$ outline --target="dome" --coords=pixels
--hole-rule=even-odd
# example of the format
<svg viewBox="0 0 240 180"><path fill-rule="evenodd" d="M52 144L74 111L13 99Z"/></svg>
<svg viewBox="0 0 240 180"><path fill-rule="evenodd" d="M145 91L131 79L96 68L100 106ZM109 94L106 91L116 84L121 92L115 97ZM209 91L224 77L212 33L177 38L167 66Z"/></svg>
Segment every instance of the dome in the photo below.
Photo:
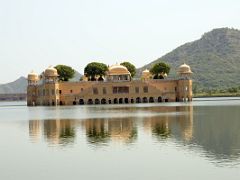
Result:
<svg viewBox="0 0 240 180"><path fill-rule="evenodd" d="M144 69L146 70L142 71L142 77L145 77L150 75L150 71L148 69Z"/></svg>
<svg viewBox="0 0 240 180"><path fill-rule="evenodd" d="M146 74L150 73L148 69L144 69L146 70L142 71L142 74Z"/></svg>
<svg viewBox="0 0 240 180"><path fill-rule="evenodd" d="M28 80L33 81L37 81L38 79L38 74L33 71L31 71L28 75Z"/></svg>
<svg viewBox="0 0 240 180"><path fill-rule="evenodd" d="M121 65L120 65L116 64L118 65L114 65L110 67L109 67L108 71L108 75L125 75L130 74L130 73L126 67Z"/></svg>
<svg viewBox="0 0 240 180"><path fill-rule="evenodd" d="M178 72L180 74L192 74L192 72L190 66L184 63L184 65L183 63L180 67L179 65Z"/></svg>
<svg viewBox="0 0 240 180"><path fill-rule="evenodd" d="M142 77L140 77L144 80L146 80L150 79L151 74L149 70L148 69L144 69L146 70L142 71Z"/></svg>
<svg viewBox="0 0 240 180"><path fill-rule="evenodd" d="M55 68L51 66L49 67L45 70L44 74L45 78L47 76L53 77L57 77L58 76L57 69L55 69Z"/></svg>

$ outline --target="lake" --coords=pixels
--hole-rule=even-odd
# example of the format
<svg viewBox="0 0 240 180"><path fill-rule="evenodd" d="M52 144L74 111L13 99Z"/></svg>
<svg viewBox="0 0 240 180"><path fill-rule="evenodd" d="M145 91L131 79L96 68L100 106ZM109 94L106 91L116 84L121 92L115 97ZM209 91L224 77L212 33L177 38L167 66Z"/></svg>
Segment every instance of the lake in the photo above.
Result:
<svg viewBox="0 0 240 180"><path fill-rule="evenodd" d="M63 106L59 107L27 107L25 102L0 102L0 180L45 180L49 179L64 180L75 180L79 179L90 180L94 179L113 180L181 179L188 180L197 179L201 180L226 179L236 180L240 178L240 98L200 98L188 103L174 103L115 105Z"/></svg>

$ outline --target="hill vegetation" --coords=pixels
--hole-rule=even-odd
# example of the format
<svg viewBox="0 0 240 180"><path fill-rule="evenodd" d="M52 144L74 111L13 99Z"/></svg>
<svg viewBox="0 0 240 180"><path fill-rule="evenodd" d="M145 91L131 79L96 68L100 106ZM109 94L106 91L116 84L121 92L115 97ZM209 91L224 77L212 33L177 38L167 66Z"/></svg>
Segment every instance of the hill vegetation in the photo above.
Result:
<svg viewBox="0 0 240 180"><path fill-rule="evenodd" d="M5 84L1 84L0 87L0 94L17 94L26 93L27 87L27 79L25 77L21 77L18 79L13 82L12 82Z"/></svg>
<svg viewBox="0 0 240 180"><path fill-rule="evenodd" d="M204 91L215 91L226 90L226 89L239 86L240 78L240 31L235 29L223 28L215 29L209 32L204 34L200 39L183 45L177 48L171 52L137 70L138 77L142 71L147 68L149 69L156 63L162 61L168 63L171 67L170 77L176 77L177 75L176 71L178 66L185 62L191 66L193 72L194 90L199 92Z"/></svg>
<svg viewBox="0 0 240 180"><path fill-rule="evenodd" d="M20 77L20 78L16 80L13 82L12 82L5 84L0 84L0 94L26 94L27 92L27 79L24 77ZM79 81L82 76L79 72L75 71L74 72L74 76L68 81L73 82Z"/></svg>

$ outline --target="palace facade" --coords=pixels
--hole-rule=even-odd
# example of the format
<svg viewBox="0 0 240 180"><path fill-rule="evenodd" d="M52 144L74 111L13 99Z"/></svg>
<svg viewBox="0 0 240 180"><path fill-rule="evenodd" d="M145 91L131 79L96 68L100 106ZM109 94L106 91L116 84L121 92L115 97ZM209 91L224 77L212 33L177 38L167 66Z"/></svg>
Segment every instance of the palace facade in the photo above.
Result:
<svg viewBox="0 0 240 180"><path fill-rule="evenodd" d="M58 80L58 74L56 69L52 67L47 68L41 76L33 72L28 75L27 102L27 106L47 106L70 105L102 104L118 104L141 103L149 103L172 102L192 101L192 81L190 77L192 73L190 66L183 64L178 69L178 79L152 79L151 73L147 70L143 71L141 79L137 80L133 80L130 73L127 68L121 65L116 65L110 66L103 81L88 81L84 77L82 81L76 82L64 82Z"/></svg>

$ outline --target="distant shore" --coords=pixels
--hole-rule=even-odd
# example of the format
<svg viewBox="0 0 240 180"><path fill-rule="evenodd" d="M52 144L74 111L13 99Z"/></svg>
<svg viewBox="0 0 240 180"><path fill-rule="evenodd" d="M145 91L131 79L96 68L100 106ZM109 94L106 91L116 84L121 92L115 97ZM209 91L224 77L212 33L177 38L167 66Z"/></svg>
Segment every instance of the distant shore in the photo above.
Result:
<svg viewBox="0 0 240 180"><path fill-rule="evenodd" d="M238 93L210 93L212 94L208 93L197 93L193 95L193 98L201 98L216 97L240 97L240 94Z"/></svg>
<svg viewBox="0 0 240 180"><path fill-rule="evenodd" d="M23 94L0 94L0 101L26 101L26 94L22 93Z"/></svg>

